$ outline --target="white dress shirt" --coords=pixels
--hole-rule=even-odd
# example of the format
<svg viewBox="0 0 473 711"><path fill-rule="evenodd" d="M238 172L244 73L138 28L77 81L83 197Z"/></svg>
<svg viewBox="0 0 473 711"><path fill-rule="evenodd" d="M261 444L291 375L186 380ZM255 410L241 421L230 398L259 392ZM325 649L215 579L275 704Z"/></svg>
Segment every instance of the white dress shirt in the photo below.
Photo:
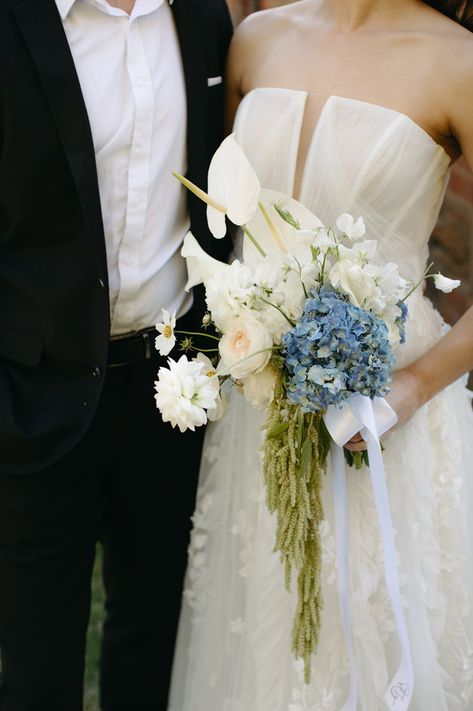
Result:
<svg viewBox="0 0 473 711"><path fill-rule="evenodd" d="M77 71L89 118L94 143L106 244L110 290L111 335L119 335L151 326L162 319L162 307L181 316L189 307L191 299L184 289L187 278L185 261L180 254L183 237L189 228L185 191L171 172L186 172L186 97L180 50L170 6L166 0L137 0L130 16L102 0L56 0Z"/></svg>

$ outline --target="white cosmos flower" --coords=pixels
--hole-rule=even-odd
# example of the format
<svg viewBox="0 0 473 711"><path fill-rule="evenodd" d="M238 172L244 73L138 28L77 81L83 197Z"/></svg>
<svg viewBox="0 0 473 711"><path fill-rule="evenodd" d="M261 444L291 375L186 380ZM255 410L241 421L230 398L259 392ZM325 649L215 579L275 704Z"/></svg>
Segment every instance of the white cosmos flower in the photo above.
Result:
<svg viewBox="0 0 473 711"><path fill-rule="evenodd" d="M243 151L235 139L235 134L231 133L221 144L213 156L208 170L208 191L213 200L220 204L220 209L209 203L207 209L207 218L210 230L217 239L225 236L226 232L225 213L231 222L237 225L245 225L251 218L257 209L260 190L260 183L255 172Z"/></svg>
<svg viewBox="0 0 473 711"><path fill-rule="evenodd" d="M340 232L351 240L355 241L362 238L366 232L365 224L362 217L360 217L355 221L352 215L344 213L337 218L336 225Z"/></svg>
<svg viewBox="0 0 473 711"><path fill-rule="evenodd" d="M209 377L206 364L197 358L190 361L183 354L177 362L171 358L167 359L169 367L160 367L158 373L158 379L155 383L155 393L156 406L160 410L163 421L171 423L173 427L178 427L182 433L187 429L194 430L196 426L201 426L207 422L206 409L215 407L219 393L219 381L217 377Z"/></svg>
<svg viewBox="0 0 473 711"><path fill-rule="evenodd" d="M454 289L461 285L461 280L456 280L450 279L444 276L440 272L433 276L435 287L445 293L450 293Z"/></svg>
<svg viewBox="0 0 473 711"><path fill-rule="evenodd" d="M189 291L192 287L201 283L205 284L208 278L218 273L224 274L230 269L229 265L211 257L201 247L190 231L185 235L181 250L181 254L186 260L188 275L188 280L184 290Z"/></svg>
<svg viewBox="0 0 473 711"><path fill-rule="evenodd" d="M176 342L176 338L174 333L174 329L176 324L176 312L171 317L167 310L162 309L163 317L163 322L156 324L156 328L160 335L155 340L155 347L162 356L167 356L174 346Z"/></svg>
<svg viewBox="0 0 473 711"><path fill-rule="evenodd" d="M205 373L208 377L213 379L215 389L217 393L215 405L207 408L207 417L209 421L215 421L221 418L227 409L227 402L222 393L217 375L217 372L211 360L204 354L199 352L197 355L195 360L202 363L204 368Z"/></svg>
<svg viewBox="0 0 473 711"><path fill-rule="evenodd" d="M220 340L219 347L222 369L236 379L242 379L253 373L261 371L267 365L272 353L271 349L273 344L271 336L267 328L255 318L242 316L233 320L230 326Z"/></svg>

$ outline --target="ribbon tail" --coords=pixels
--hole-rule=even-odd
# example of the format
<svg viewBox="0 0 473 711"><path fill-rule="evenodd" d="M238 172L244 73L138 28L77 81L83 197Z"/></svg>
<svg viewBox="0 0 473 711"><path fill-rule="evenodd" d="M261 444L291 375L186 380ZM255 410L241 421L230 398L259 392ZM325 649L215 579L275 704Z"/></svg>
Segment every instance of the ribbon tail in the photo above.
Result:
<svg viewBox="0 0 473 711"><path fill-rule="evenodd" d="M396 557L396 549L393 524L391 515L382 454L378 437L366 427L362 433L367 442L370 465L370 475L378 517L384 553L384 567L385 579L401 648L401 659L398 669L391 680L385 693L384 699L390 711L407 711L411 701L414 682L414 675L407 626L401 603L400 586Z"/></svg>
<svg viewBox="0 0 473 711"><path fill-rule="evenodd" d="M346 477L345 462L343 448L334 444L331 451L333 474L333 482L336 544L337 571L340 605L341 617L348 657L350 680L348 696L341 711L356 711L357 703L357 673L351 628L349 597L349 574L348 547L349 543L348 520L348 503Z"/></svg>

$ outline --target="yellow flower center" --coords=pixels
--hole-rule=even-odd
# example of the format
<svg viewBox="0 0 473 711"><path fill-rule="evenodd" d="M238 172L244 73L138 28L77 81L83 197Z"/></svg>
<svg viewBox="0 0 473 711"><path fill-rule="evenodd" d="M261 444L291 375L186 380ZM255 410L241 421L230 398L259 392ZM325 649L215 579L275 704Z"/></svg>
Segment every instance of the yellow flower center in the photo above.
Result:
<svg viewBox="0 0 473 711"><path fill-rule="evenodd" d="M173 331L172 327L168 324L169 325L166 325L164 329L163 334L166 338L168 338L172 337L173 333Z"/></svg>
<svg viewBox="0 0 473 711"><path fill-rule="evenodd" d="M215 377L216 371L213 371L211 370L206 373L207 377L212 378L214 375Z"/></svg>

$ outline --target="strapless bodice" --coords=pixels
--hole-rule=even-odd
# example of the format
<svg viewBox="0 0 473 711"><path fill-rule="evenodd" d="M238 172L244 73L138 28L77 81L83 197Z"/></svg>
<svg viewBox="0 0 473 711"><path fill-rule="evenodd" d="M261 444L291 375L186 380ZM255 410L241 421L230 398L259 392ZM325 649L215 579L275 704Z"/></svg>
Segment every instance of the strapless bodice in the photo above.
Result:
<svg viewBox="0 0 473 711"><path fill-rule="evenodd" d="M325 101L311 139L303 170L299 196L293 195L301 134L309 93L301 90L262 87L254 89L244 96L237 110L234 127L236 138L251 162L263 186L297 197L327 225L333 225L339 214L347 212L364 218L367 228L367 238L377 240L380 260L397 262L403 275L416 279L422 275L428 256L428 241L439 215L449 177L450 158L444 149L409 116L383 106L345 97L332 95Z"/></svg>

